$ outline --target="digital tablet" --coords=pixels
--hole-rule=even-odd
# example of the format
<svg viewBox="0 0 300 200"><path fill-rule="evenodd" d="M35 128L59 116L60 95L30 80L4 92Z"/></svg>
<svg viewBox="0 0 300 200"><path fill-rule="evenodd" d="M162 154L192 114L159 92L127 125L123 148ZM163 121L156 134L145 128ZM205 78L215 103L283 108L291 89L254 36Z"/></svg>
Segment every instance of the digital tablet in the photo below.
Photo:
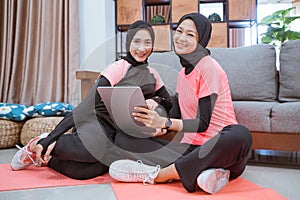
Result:
<svg viewBox="0 0 300 200"><path fill-rule="evenodd" d="M136 121L132 115L132 113L138 111L133 108L137 106L143 107L147 107L141 88L137 86L118 86L114 87L98 87L97 89L110 115L118 127L123 131L131 135L137 136L141 133L154 133L156 130L145 126L143 123Z"/></svg>

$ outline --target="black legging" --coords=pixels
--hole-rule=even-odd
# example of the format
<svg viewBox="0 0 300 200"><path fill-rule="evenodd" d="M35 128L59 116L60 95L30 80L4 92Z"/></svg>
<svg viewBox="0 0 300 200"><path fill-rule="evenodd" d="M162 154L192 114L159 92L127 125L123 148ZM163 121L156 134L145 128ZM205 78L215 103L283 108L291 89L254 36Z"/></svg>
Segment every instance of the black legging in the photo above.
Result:
<svg viewBox="0 0 300 200"><path fill-rule="evenodd" d="M51 153L52 158L51 158L47 166L71 178L78 179L88 179L93 178L108 172L108 167L100 162L96 159L90 154L82 143L79 137L76 132L72 132L72 134L65 134L59 137L53 150Z"/></svg>
<svg viewBox="0 0 300 200"><path fill-rule="evenodd" d="M230 178L236 178L242 174L246 166L248 160L248 156L251 149L252 143L252 139L250 131L242 125L231 125L226 127L216 136L203 145L196 148L188 154L182 157L175 162L175 166L179 174L182 183L186 190L193 193L196 189L196 181L199 174L204 170L211 168L222 168L230 170Z"/></svg>
<svg viewBox="0 0 300 200"><path fill-rule="evenodd" d="M135 152L133 155L137 152L141 153L140 158L145 164L159 164L163 167L167 166L175 162L175 166L185 189L190 192L194 192L196 189L196 181L199 174L204 170L211 168L222 168L230 170L231 173L230 178L236 178L242 174L246 166L248 160L248 156L252 145L252 139L250 131L242 125L231 125L226 127L216 136L201 146L190 146L186 144L163 141L155 138L144 139L136 138L123 134L117 134L115 141L116 145L128 151ZM136 156L132 157L128 156L129 159L136 159ZM162 151L158 151L159 148Z"/></svg>

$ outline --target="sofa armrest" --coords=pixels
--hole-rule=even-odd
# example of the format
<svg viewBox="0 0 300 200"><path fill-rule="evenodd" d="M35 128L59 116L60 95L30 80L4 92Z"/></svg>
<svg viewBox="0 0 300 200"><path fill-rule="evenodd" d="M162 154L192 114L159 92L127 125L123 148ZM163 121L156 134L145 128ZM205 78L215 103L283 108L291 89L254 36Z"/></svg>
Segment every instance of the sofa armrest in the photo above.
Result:
<svg viewBox="0 0 300 200"><path fill-rule="evenodd" d="M87 95L90 90L93 86L96 80L100 73L95 71L83 70L77 70L76 73L76 79L80 80L81 82L81 100L83 100Z"/></svg>

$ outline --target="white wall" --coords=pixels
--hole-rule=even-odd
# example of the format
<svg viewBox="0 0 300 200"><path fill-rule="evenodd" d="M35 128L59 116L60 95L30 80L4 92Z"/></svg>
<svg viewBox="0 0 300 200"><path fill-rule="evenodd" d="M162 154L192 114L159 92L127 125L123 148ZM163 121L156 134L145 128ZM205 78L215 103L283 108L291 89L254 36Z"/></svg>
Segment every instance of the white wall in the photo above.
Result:
<svg viewBox="0 0 300 200"><path fill-rule="evenodd" d="M296 2L297 1L293 2L292 6L295 7L296 7L296 8L293 13L295 17L296 16L299 16L300 14L300 2L299 0ZM300 19L295 20L292 24L292 27L294 31L300 31Z"/></svg>
<svg viewBox="0 0 300 200"><path fill-rule="evenodd" d="M80 69L88 69L94 71L100 71L107 65L115 60L115 0L79 0L79 16L80 38Z"/></svg>

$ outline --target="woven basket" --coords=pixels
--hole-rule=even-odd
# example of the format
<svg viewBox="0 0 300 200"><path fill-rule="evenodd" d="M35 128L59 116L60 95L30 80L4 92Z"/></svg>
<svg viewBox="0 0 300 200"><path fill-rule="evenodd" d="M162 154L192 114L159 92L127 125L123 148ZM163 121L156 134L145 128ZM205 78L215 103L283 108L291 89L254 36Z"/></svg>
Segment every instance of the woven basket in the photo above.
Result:
<svg viewBox="0 0 300 200"><path fill-rule="evenodd" d="M47 132L51 132L56 126L63 118L64 117L38 117L26 121L22 129L20 138L21 142L22 145L26 145L29 141L35 137L40 135L43 133Z"/></svg>
<svg viewBox="0 0 300 200"><path fill-rule="evenodd" d="M25 122L18 122L2 119L0 121L0 148L8 148L12 147L20 142L20 135L22 127L24 123Z"/></svg>

